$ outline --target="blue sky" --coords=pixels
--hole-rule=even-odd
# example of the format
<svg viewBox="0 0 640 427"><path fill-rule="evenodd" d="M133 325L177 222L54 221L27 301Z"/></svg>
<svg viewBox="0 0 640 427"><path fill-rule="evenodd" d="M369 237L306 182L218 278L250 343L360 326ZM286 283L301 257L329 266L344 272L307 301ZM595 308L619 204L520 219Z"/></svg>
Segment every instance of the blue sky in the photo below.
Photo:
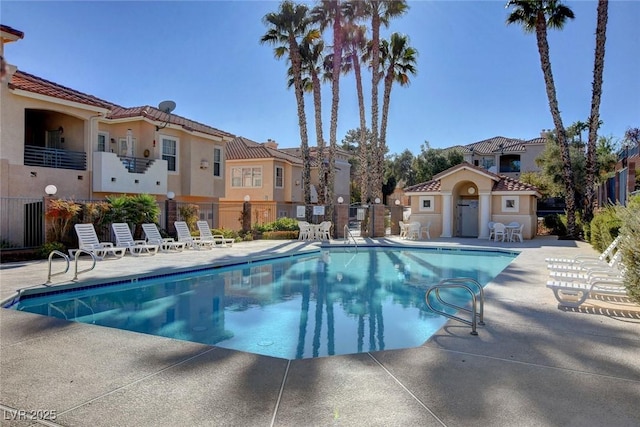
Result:
<svg viewBox="0 0 640 427"><path fill-rule="evenodd" d="M174 113L259 142L274 138L283 148L300 145L294 93L286 87L286 62L274 60L272 47L258 43L267 29L262 22L263 15L278 9L278 1L93 2L5 1L0 2L1 22L25 33L24 39L4 46L7 61L32 74L127 107L156 104L169 98L178 104ZM525 34L519 26L506 26L505 1L409 1L410 10L403 18L394 21L385 33L396 32L408 34L412 46L418 50L418 73L407 88L393 87L387 140L391 154L408 148L416 155L426 140L434 147L467 144L495 136L529 139L539 136L541 130L552 126L534 34ZM640 19L640 1L610 1L601 118L605 122L599 133L619 139L628 127L640 127L640 33L637 26ZM561 32L550 33L551 58L560 106L566 127L576 120L586 120L590 110L597 3L593 1L567 1L577 17ZM338 141L359 123L353 75L341 77ZM324 92L325 138L329 133L330 86ZM307 100L310 143L316 145L310 96ZM368 109L371 95L365 95Z"/></svg>

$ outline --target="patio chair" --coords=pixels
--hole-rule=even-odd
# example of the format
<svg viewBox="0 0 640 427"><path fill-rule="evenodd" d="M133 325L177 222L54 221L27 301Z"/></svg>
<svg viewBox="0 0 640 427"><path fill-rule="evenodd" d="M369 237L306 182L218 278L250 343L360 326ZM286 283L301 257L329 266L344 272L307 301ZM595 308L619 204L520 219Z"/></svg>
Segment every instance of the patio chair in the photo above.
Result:
<svg viewBox="0 0 640 427"><path fill-rule="evenodd" d="M95 231L93 224L76 224L74 227L78 238L79 248L87 251L93 254L98 260L102 260L108 255L112 255L116 258L122 258L125 254L127 248L114 246L112 242L100 242ZM78 249L70 249L69 253L71 257L74 257Z"/></svg>
<svg viewBox="0 0 640 427"><path fill-rule="evenodd" d="M511 230L510 237L510 241L516 241L523 242L523 237L522 233L524 226L524 224L520 224L519 228L513 229Z"/></svg>
<svg viewBox="0 0 640 427"><path fill-rule="evenodd" d="M506 230L506 226L502 223L496 222L498 223L494 223L493 233L494 239L497 243L498 239L501 239L499 240L503 242L506 240L507 236Z"/></svg>
<svg viewBox="0 0 640 427"><path fill-rule="evenodd" d="M150 244L143 240L134 240L128 224L124 223L113 223L112 228L116 237L116 242L117 246L126 247L133 256L138 256L144 253L151 255L157 254L159 245L155 244Z"/></svg>
<svg viewBox="0 0 640 427"><path fill-rule="evenodd" d="M316 238L320 240L331 240L330 231L332 225L332 221L323 221L319 226Z"/></svg>
<svg viewBox="0 0 640 427"><path fill-rule="evenodd" d="M580 262L589 261L602 261L607 262L613 254L617 249L619 243L623 236L619 235L612 242L599 256L583 255L579 255L572 258L546 258L545 261L549 264L572 264Z"/></svg>
<svg viewBox="0 0 640 427"><path fill-rule="evenodd" d="M568 280L584 280L594 276L605 277L614 277L621 278L623 275L625 267L622 263L622 252L617 252L612 258L609 263L595 262L585 262L578 264L566 265L573 268L550 270L550 276L557 279Z"/></svg>
<svg viewBox="0 0 640 427"><path fill-rule="evenodd" d="M617 269L618 265L621 262L622 254L619 250L611 258L609 262L598 259L591 259L579 260L573 263L566 263L548 264L547 267L551 272L579 272L588 270L605 269Z"/></svg>
<svg viewBox="0 0 640 427"><path fill-rule="evenodd" d="M400 232L399 237L405 239L407 238L408 227L409 226L402 221L399 221L398 223L400 228Z"/></svg>
<svg viewBox="0 0 640 427"><path fill-rule="evenodd" d="M185 249L186 243L184 242L178 242L171 238L164 238L160 233L156 225L151 223L146 223L141 225L145 234L147 243L154 244L158 245L160 251L168 251L172 250L181 251Z"/></svg>
<svg viewBox="0 0 640 427"><path fill-rule="evenodd" d="M311 228L309 223L305 221L298 221L299 232L298 239L299 240L309 240L311 237Z"/></svg>
<svg viewBox="0 0 640 427"><path fill-rule="evenodd" d="M418 240L420 237L420 233L421 225L419 222L415 221L410 223L409 222L407 229L407 237L405 238L412 240Z"/></svg>
<svg viewBox="0 0 640 427"><path fill-rule="evenodd" d="M421 227L421 231L420 234L422 238L422 234L426 234L427 239L429 240L431 239L430 235L430 231L431 221L429 221L425 225Z"/></svg>
<svg viewBox="0 0 640 427"><path fill-rule="evenodd" d="M554 294L560 305L570 307L578 307L585 302L587 298L599 295L617 296L628 297L627 291L622 278L602 277L595 276L587 280L574 282L566 281L547 281L547 287L553 290Z"/></svg>
<svg viewBox="0 0 640 427"><path fill-rule="evenodd" d="M221 234L212 234L211 230L207 221L197 221L197 226L200 232L200 241L213 241L215 246L232 246L235 240L231 238L226 238Z"/></svg>
<svg viewBox="0 0 640 427"><path fill-rule="evenodd" d="M214 244L213 241L202 240L198 238L192 236L187 224L185 221L175 221L174 224L177 234L178 242L184 242L187 248L191 248L197 250L199 250L203 248L208 249L212 249Z"/></svg>
<svg viewBox="0 0 640 427"><path fill-rule="evenodd" d="M493 237L494 239L494 228L495 222L491 221L489 223L488 221L489 235L489 239L490 241Z"/></svg>

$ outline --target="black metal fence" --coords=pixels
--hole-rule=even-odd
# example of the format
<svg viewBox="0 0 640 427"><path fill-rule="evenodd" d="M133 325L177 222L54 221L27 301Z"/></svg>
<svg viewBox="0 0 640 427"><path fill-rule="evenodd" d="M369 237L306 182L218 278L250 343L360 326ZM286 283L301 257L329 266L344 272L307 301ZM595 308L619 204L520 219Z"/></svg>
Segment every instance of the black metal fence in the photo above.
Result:
<svg viewBox="0 0 640 427"><path fill-rule="evenodd" d="M4 249L13 248L33 248L43 245L45 236L43 208L44 204L44 198L0 198L0 248Z"/></svg>
<svg viewBox="0 0 640 427"><path fill-rule="evenodd" d="M86 153L75 151L26 145L24 149L24 165L29 166L34 166L78 170L86 170Z"/></svg>

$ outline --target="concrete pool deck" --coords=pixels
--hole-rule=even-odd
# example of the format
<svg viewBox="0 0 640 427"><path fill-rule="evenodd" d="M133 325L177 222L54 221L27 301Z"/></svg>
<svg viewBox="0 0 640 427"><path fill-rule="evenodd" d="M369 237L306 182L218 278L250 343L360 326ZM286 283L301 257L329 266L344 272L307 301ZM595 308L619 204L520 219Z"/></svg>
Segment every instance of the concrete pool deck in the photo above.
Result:
<svg viewBox="0 0 640 427"><path fill-rule="evenodd" d="M25 418L35 414L46 418L40 425L90 426L365 426L562 426L640 426L640 307L625 301L589 301L579 309L560 309L551 291L545 286L548 275L543 258L595 253L587 243L540 237L523 243L499 243L469 239L437 239L415 242L394 239L376 239L406 245L496 247L512 248L522 253L485 288L485 326L478 327L478 336L471 336L469 327L451 320L421 347L290 361L199 344L55 319L1 308L0 312L0 425L34 425ZM80 276L80 282L88 283L236 260L316 249L317 243L278 241L239 242L230 248L178 253L99 262L95 270ZM46 261L0 264L0 301L10 297L17 289L46 282ZM53 286L71 280L73 272L52 278ZM63 263L55 262L53 270L58 272Z"/></svg>

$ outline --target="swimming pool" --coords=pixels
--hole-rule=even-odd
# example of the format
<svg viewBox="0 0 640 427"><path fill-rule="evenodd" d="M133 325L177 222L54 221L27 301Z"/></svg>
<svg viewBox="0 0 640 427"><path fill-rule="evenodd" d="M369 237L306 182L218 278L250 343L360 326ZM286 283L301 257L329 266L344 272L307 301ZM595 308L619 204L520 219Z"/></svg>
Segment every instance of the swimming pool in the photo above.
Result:
<svg viewBox="0 0 640 427"><path fill-rule="evenodd" d="M518 254L511 252L426 248L373 247L369 248L332 248L313 253L153 278L53 293L24 296L11 308L70 320L201 343L288 359L296 359L420 346L448 320L429 310L424 302L425 290L443 278L470 277L485 285L504 269ZM461 292L449 294L453 298L459 298L458 305L465 305L469 297Z"/></svg>

